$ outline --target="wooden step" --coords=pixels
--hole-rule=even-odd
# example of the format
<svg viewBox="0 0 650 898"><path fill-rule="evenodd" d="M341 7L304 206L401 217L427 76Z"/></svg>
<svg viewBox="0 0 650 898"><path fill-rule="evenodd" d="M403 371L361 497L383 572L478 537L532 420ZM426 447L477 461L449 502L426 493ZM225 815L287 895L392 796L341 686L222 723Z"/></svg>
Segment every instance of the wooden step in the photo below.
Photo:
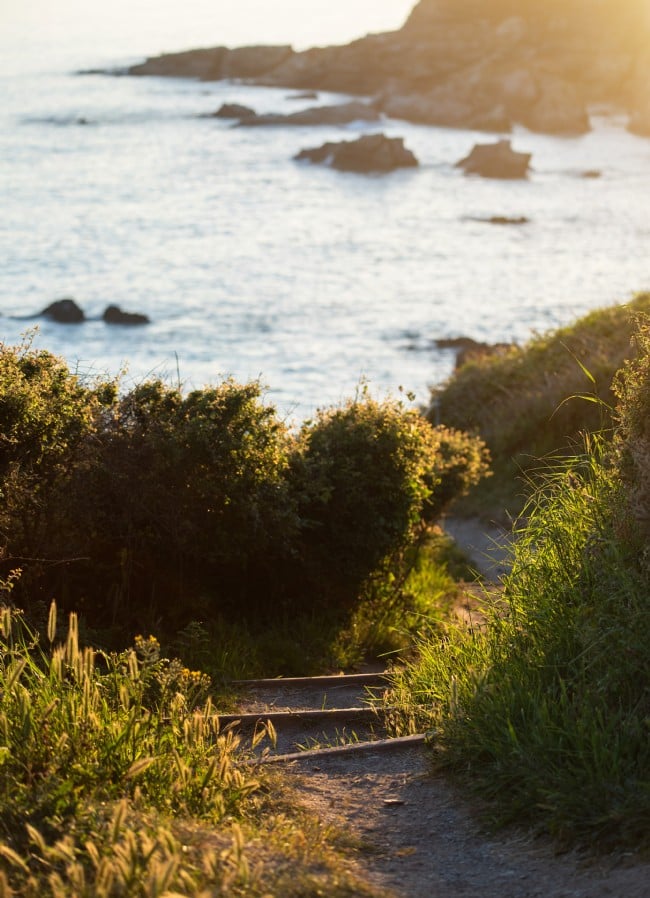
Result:
<svg viewBox="0 0 650 898"><path fill-rule="evenodd" d="M274 724L300 722L310 723L319 722L329 722L342 719L351 720L379 720L379 714L371 707L352 707L348 708L324 709L297 709L278 711L249 712L238 714L219 714L219 720L222 725L227 725L239 723L243 725L261 722L270 721Z"/></svg>
<svg viewBox="0 0 650 898"><path fill-rule="evenodd" d="M249 761L248 764L265 764L298 762L309 761L314 762L321 758L336 756L344 756L366 752L383 752L413 748L426 743L426 734L416 734L408 736L361 742L357 742L339 746L313 749L277 755L267 755L259 759Z"/></svg>
<svg viewBox="0 0 650 898"><path fill-rule="evenodd" d="M238 688L274 688L281 687L285 688L316 689L342 687L385 685L388 681L388 672L372 673L332 675L311 677L271 678L248 680L239 680L231 681L231 685Z"/></svg>

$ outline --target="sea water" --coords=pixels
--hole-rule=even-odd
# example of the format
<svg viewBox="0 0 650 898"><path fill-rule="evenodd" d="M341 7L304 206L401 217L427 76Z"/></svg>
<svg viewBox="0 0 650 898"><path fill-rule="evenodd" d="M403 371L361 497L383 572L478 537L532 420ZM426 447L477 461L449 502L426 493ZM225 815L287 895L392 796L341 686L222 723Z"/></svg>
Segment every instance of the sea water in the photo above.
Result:
<svg viewBox="0 0 650 898"><path fill-rule="evenodd" d="M260 112L298 110L292 91L235 84L77 74L83 68L117 68L161 51L205 45L287 41L299 46L351 38L366 31L399 26L410 4L361 2L355 3L320 3L321 19L293 0L273 4L167 0L156 3L115 1L110 7L70 0L47 7L43 0L3 0L0 37L0 340L13 344L35 323L25 319L59 297L72 296L92 320L73 327L40 320L33 342L62 356L81 374L121 374L125 386L154 375L194 388L231 376L241 381L261 378L268 398L290 419L308 418L317 407L345 401L366 381L375 394L412 393L416 404L426 403L430 386L450 375L454 353L435 348L437 338L465 335L484 341L518 341L571 321L591 309L629 299L637 290L650 289L650 141L627 133L624 116L594 111L592 133L576 138L556 138L515 130L513 147L534 154L528 180L507 182L465 177L454 164L487 135L393 121L341 127L237 128L230 122L204 117L225 102L245 103ZM293 161L299 149L379 131L403 138L419 159L420 168L379 176L344 173ZM149 315L151 324L140 327L107 326L98 318L109 303ZM524 225L490 225L490 216L527 217ZM318 103L347 99L321 92Z"/></svg>

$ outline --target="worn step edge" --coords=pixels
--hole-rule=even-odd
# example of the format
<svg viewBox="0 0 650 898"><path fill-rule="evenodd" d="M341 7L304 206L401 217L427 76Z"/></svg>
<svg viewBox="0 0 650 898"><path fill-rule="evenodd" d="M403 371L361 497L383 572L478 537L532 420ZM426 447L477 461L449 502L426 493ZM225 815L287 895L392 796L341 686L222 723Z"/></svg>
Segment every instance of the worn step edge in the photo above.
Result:
<svg viewBox="0 0 650 898"><path fill-rule="evenodd" d="M238 723L247 724L262 722L269 720L273 723L280 723L284 721L325 721L340 718L358 719L363 718L378 720L381 713L370 707L351 707L347 708L327 709L297 709L278 711L249 712L238 714L219 714L220 724L227 725Z"/></svg>
<svg viewBox="0 0 650 898"><path fill-rule="evenodd" d="M407 736L348 744L334 747L314 749L279 755L267 755L259 759L247 761L248 764L260 764L287 763L295 761L313 761L323 757L368 752L382 752L411 747L424 744L427 738L425 734L417 734Z"/></svg>
<svg viewBox="0 0 650 898"><path fill-rule="evenodd" d="M369 685L385 683L389 676L387 672L373 673L321 676L311 677L286 677L246 680L237 680L231 681L231 685L238 688L283 687L317 688L326 687L342 687L360 685Z"/></svg>

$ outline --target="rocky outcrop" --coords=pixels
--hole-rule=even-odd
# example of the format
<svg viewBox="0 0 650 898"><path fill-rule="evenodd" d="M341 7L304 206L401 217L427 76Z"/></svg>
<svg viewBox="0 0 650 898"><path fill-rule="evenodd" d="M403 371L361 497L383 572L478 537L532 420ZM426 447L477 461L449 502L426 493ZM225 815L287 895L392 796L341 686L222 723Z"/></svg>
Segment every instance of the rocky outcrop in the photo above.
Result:
<svg viewBox="0 0 650 898"><path fill-rule="evenodd" d="M417 166L418 162L413 153L405 147L402 138L389 138L382 134L365 135L354 141L328 142L317 148L303 150L296 155L296 159L325 164L342 171L366 172L387 172L400 168Z"/></svg>
<svg viewBox="0 0 650 898"><path fill-rule="evenodd" d="M273 70L295 53L289 45L278 46L249 46L232 49L221 47L198 49L163 55L149 58L144 63L129 67L127 74L141 76L185 77L207 81L230 79L256 79Z"/></svg>
<svg viewBox="0 0 650 898"><path fill-rule="evenodd" d="M650 44L650 7L645 0L627 0L623 4L608 0L420 0L401 29L383 34L372 34L342 46L318 47L298 52L287 46L202 49L153 58L129 70L130 74L170 75L211 80L234 78L303 91L326 90L373 96L385 114L433 124L501 131L508 131L513 121L534 130L557 134L581 134L590 127L586 110L591 103L617 104L633 113L631 126L646 134L645 110L648 105L647 48Z"/></svg>
<svg viewBox="0 0 650 898"><path fill-rule="evenodd" d="M217 111L210 116L211 117L229 119L245 119L256 116L256 112L251 108L241 104L233 103L224 103Z"/></svg>
<svg viewBox="0 0 650 898"><path fill-rule="evenodd" d="M540 82L538 99L528 108L523 109L518 117L520 122L532 131L544 133L568 136L584 134L590 130L589 116L576 88L567 82L552 78Z"/></svg>
<svg viewBox="0 0 650 898"><path fill-rule="evenodd" d="M269 126L307 126L330 125L343 125L357 121L374 122L380 119L380 113L372 105L357 101L347 103L327 106L312 107L289 114L278 114L274 113L242 117L239 124L244 127Z"/></svg>
<svg viewBox="0 0 650 898"><path fill-rule="evenodd" d="M42 310L39 317L43 317L56 322L66 324L74 324L83 322L85 319L85 315L83 311L72 298L63 298L52 303Z"/></svg>
<svg viewBox="0 0 650 898"><path fill-rule="evenodd" d="M512 179L526 179L529 169L531 154L513 151L510 140L503 139L491 144L476 144L466 157L457 162L456 166L463 169L466 174L474 174L489 178Z"/></svg>
<svg viewBox="0 0 650 898"><path fill-rule="evenodd" d="M455 365L456 371L467 364L489 356L502 356L511 352L515 345L511 343L499 343L491 344L474 340L468 337L459 337L457 338L444 338L435 340L434 345L440 349L451 349L456 352Z"/></svg>
<svg viewBox="0 0 650 898"><path fill-rule="evenodd" d="M640 136L650 137L650 103L645 109L637 109L632 112L629 119L628 128L631 132Z"/></svg>
<svg viewBox="0 0 650 898"><path fill-rule="evenodd" d="M123 325L139 325L151 323L149 317L144 314L123 311L118 305L109 305L104 312L102 318L105 323Z"/></svg>

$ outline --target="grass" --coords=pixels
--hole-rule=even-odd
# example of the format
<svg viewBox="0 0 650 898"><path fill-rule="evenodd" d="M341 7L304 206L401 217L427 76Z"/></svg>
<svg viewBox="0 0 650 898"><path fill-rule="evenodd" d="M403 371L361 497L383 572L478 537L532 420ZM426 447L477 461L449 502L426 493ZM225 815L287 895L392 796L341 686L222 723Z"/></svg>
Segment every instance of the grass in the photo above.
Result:
<svg viewBox="0 0 650 898"><path fill-rule="evenodd" d="M527 522L518 534L512 571L499 602L487 602L485 628L469 630L449 625L443 639L423 642L419 657L396 673L388 704L402 706L392 721L396 732L429 729L438 762L463 777L470 787L489 799L491 821L500 824L515 821L547 831L561 841L605 848L650 849L650 694L650 602L647 576L639 569L627 543L618 538L615 522L621 496L620 483L601 446L592 441L584 454L549 474L526 509Z"/></svg>
<svg viewBox="0 0 650 898"><path fill-rule="evenodd" d="M205 675L161 657L156 639L137 637L133 649L111 655L80 647L75 615L59 642L56 609L52 605L45 640L26 628L22 614L4 605L0 611L0 896L59 898L72 895L82 898L138 898L283 895L304 898L324 894L342 897L374 894L345 869L349 863L337 833L299 810L284 784L249 763L250 752L230 730L221 731L218 714L206 693L210 685Z"/></svg>
<svg viewBox="0 0 650 898"><path fill-rule="evenodd" d="M433 391L428 417L450 427L477 433L485 440L492 457L494 476L478 484L467 498L457 504L457 512L487 517L502 516L505 521L519 514L530 491L529 481L535 470L580 451L583 433L598 432L612 425L611 409L615 402L611 387L615 373L634 352L631 342L635 330L634 315L650 311L650 293L642 293L628 303L594 311L570 326L536 336L524 347L512 347L506 354L488 355L471 361L454 373L447 383Z"/></svg>

